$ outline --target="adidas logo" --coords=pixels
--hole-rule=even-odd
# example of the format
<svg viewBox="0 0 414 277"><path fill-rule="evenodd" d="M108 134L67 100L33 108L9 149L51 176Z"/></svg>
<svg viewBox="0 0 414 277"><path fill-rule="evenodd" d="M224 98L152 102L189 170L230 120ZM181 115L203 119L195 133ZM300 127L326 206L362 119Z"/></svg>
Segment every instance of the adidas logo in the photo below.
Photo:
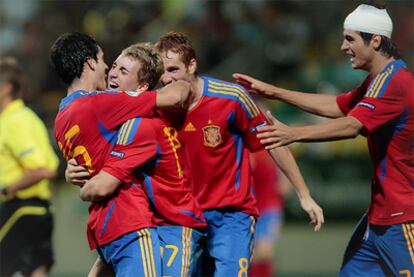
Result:
<svg viewBox="0 0 414 277"><path fill-rule="evenodd" d="M193 132L197 130L196 129L192 123L190 121L186 126L184 130L185 131L189 132Z"/></svg>

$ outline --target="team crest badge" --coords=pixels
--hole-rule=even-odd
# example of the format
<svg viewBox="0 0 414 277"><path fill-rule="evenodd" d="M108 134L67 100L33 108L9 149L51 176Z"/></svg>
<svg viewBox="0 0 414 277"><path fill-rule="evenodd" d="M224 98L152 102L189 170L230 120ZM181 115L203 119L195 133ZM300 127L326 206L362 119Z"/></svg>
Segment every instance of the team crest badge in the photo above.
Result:
<svg viewBox="0 0 414 277"><path fill-rule="evenodd" d="M222 140L220 132L220 127L215 125L210 125L202 128L204 135L204 145L211 147L215 147L222 143Z"/></svg>

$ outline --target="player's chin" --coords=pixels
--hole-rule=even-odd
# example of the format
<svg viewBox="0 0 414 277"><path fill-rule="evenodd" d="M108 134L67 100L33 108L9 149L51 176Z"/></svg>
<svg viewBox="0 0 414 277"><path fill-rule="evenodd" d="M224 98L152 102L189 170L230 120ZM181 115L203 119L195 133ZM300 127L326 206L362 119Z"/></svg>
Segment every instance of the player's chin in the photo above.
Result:
<svg viewBox="0 0 414 277"><path fill-rule="evenodd" d="M355 69L361 69L363 70L364 69L364 65L363 67L364 63L360 61L359 61L356 59L354 59L351 63L351 64L354 70Z"/></svg>
<svg viewBox="0 0 414 277"><path fill-rule="evenodd" d="M353 62L351 62L351 65L353 69L359 69L359 67L357 63Z"/></svg>

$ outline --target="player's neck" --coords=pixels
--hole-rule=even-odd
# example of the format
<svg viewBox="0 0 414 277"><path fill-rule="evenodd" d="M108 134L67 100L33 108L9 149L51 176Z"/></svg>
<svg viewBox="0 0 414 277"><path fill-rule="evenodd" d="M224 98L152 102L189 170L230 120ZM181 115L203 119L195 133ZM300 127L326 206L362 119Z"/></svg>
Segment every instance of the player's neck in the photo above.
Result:
<svg viewBox="0 0 414 277"><path fill-rule="evenodd" d="M201 99L203 94L204 80L201 78L197 76L194 76L194 80L192 80L192 97L189 109L191 109L197 105Z"/></svg>
<svg viewBox="0 0 414 277"><path fill-rule="evenodd" d="M377 76L377 75L385 69L389 63L395 60L393 57L389 57L385 56L382 54L378 54L377 56L376 54L371 64L370 75L373 77Z"/></svg>
<svg viewBox="0 0 414 277"><path fill-rule="evenodd" d="M96 82L87 81L87 78L81 76L81 78L77 79L74 80L67 90L67 94L68 96L74 92L79 90L83 90L88 92L89 93L95 91L97 88Z"/></svg>
<svg viewBox="0 0 414 277"><path fill-rule="evenodd" d="M11 97L6 97L8 96L4 97L0 100L0 114L14 99Z"/></svg>

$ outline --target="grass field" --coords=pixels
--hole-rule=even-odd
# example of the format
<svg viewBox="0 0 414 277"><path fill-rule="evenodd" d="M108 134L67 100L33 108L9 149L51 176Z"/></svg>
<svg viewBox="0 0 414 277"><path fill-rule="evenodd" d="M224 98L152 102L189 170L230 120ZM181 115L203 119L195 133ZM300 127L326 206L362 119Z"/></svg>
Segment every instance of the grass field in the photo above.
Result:
<svg viewBox="0 0 414 277"><path fill-rule="evenodd" d="M279 243L276 247L277 254L274 259L278 269L278 277L326 277L335 276L340 266L343 252L354 225L357 221L350 223L327 222L323 227L322 232L314 233L311 227L306 223L289 222L283 227ZM55 220L55 232L54 236L55 242L56 263L51 272L52 277L69 277L86 276L97 255L88 249L85 232L87 217L87 204L79 200L76 189L68 185L63 185L56 191L54 201L56 213Z"/></svg>

